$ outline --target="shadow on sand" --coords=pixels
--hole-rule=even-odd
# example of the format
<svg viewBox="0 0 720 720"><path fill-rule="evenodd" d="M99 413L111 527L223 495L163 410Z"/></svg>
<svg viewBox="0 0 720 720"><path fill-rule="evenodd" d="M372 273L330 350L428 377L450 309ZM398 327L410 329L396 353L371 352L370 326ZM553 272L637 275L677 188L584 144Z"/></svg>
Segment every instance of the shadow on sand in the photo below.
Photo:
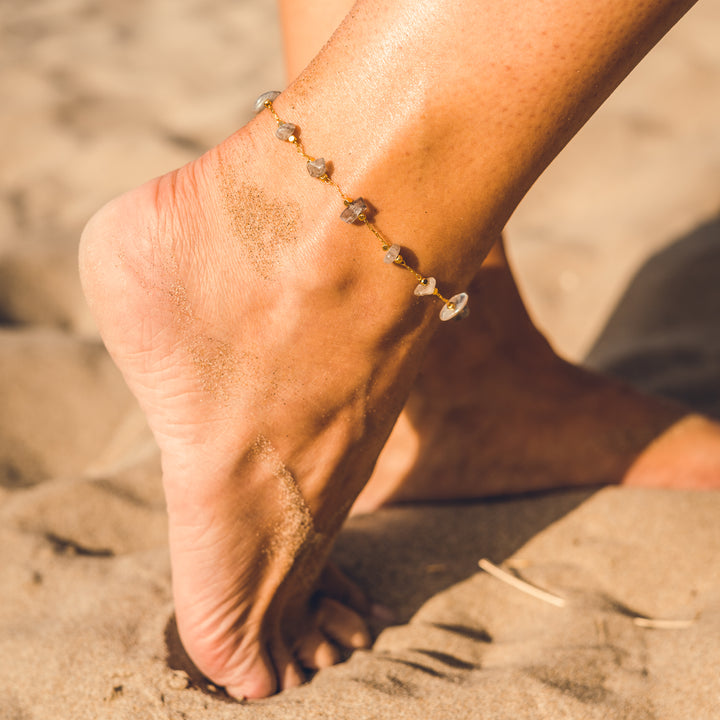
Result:
<svg viewBox="0 0 720 720"><path fill-rule="evenodd" d="M620 378L646 391L679 401L697 411L720 418L720 214L651 258L639 271L618 304L607 325L587 357L586 364Z"/></svg>

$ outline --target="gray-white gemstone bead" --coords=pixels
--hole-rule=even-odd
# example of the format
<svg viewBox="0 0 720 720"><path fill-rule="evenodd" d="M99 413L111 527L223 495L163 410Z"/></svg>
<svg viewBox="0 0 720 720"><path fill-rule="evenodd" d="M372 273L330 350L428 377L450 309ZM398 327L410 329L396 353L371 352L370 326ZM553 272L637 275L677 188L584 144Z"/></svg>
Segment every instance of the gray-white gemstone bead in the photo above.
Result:
<svg viewBox="0 0 720 720"><path fill-rule="evenodd" d="M464 312L468 302L468 294L463 292L455 295L444 305L440 312L440 319L443 321L447 321L458 316L464 317L468 314Z"/></svg>
<svg viewBox="0 0 720 720"><path fill-rule="evenodd" d="M318 158L307 162L307 169L310 176L315 178L319 178L326 174L326 161L322 158Z"/></svg>
<svg viewBox="0 0 720 720"><path fill-rule="evenodd" d="M396 244L392 244L385 254L384 258L384 262L388 264L394 263L397 259L400 253L401 249L400 245Z"/></svg>
<svg viewBox="0 0 720 720"><path fill-rule="evenodd" d="M280 124L277 129L275 133L277 138L281 140L285 141L289 138L295 134L297 128L294 124L285 122Z"/></svg>
<svg viewBox="0 0 720 720"><path fill-rule="evenodd" d="M433 294L436 287L436 279L433 277L428 277L424 279L427 282L420 282L415 288L413 293L417 296L424 296Z"/></svg>
<svg viewBox="0 0 720 720"><path fill-rule="evenodd" d="M254 112L258 113L265 108L264 102L267 100L273 101L281 94L280 91L269 91L260 95L255 102L254 107Z"/></svg>
<svg viewBox="0 0 720 720"><path fill-rule="evenodd" d="M367 211L367 206L363 198L359 197L351 202L340 215L340 219L347 223L352 224L359 218L359 216Z"/></svg>

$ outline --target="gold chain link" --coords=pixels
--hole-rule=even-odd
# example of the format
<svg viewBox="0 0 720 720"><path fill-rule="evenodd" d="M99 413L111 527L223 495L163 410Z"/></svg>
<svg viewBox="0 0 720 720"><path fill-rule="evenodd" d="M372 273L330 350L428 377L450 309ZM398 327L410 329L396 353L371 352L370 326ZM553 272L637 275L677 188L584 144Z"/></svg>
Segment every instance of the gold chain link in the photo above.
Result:
<svg viewBox="0 0 720 720"><path fill-rule="evenodd" d="M383 250L387 252L392 245L369 220L365 213L361 213L358 218L376 237L380 242ZM317 178L323 182L335 188L347 206L355 200L345 193L336 181L325 172ZM428 277L424 276L408 264L400 253L392 263L407 270L413 274L419 283L427 285ZM287 137L287 142L293 145L298 153L308 162L313 162L317 159L306 152L302 143L295 133ZM279 126L286 124L275 111L272 100L266 99L263 104L269 111ZM437 297L451 309L455 309L453 303L439 292L436 287L431 294Z"/></svg>

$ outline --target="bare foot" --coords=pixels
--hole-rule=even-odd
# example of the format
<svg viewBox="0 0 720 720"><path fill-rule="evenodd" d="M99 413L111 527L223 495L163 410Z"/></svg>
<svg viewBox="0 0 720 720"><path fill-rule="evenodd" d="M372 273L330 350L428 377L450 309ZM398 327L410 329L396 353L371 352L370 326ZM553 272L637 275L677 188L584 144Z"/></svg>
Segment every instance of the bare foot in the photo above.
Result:
<svg viewBox="0 0 720 720"><path fill-rule="evenodd" d="M337 645L355 649L369 644L367 629L358 614L333 598L310 602L332 542L365 480L404 402L437 310L423 311L406 274L384 266L372 249L357 253L357 229L337 220L340 211L324 184L310 181L294 152L275 139L267 113L197 161L112 201L89 222L81 242L81 269L85 292L108 348L142 406L161 449L170 528L170 544L178 630L188 652L201 671L236 697L262 697L303 681L302 667L320 668L338 661Z"/></svg>
<svg viewBox="0 0 720 720"><path fill-rule="evenodd" d="M500 249L489 256L472 289L474 300L472 316L461 326L442 327L434 337L410 397L378 461L373 475L355 504L354 512L369 512L386 503L473 498L565 487L619 483L644 486L704 489L720 487L720 425L661 399L649 397L613 380L569 364L558 357L528 317ZM448 348L454 348L452 368L447 365Z"/></svg>

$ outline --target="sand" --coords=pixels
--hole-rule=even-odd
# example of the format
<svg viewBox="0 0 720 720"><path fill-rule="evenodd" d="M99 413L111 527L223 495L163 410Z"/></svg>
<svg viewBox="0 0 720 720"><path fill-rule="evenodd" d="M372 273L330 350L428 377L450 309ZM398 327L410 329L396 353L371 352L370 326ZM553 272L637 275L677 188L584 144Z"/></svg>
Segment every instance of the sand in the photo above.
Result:
<svg viewBox="0 0 720 720"><path fill-rule="evenodd" d="M389 509L349 521L338 542L334 557L373 597L397 612L399 624L379 631L374 647L317 676L307 686L258 703L230 704L193 674L175 637L159 454L136 405L101 345L79 289L75 261L79 232L92 210L117 193L194 157L248 120L255 95L282 84L275 6L267 0L149 0L145 2L48 0L0 5L0 407L0 720L259 718L406 719L714 718L720 703L720 521L720 495L620 488L550 493L530 497L440 506ZM533 313L561 352L720 417L720 282L720 8L707 1L694 9L629 78L534 187L508 226L511 255ZM509 568L528 581L567 600L564 607L549 605L502 583L476 567L482 557ZM683 628L655 629L638 626L637 616L689 621Z"/></svg>

